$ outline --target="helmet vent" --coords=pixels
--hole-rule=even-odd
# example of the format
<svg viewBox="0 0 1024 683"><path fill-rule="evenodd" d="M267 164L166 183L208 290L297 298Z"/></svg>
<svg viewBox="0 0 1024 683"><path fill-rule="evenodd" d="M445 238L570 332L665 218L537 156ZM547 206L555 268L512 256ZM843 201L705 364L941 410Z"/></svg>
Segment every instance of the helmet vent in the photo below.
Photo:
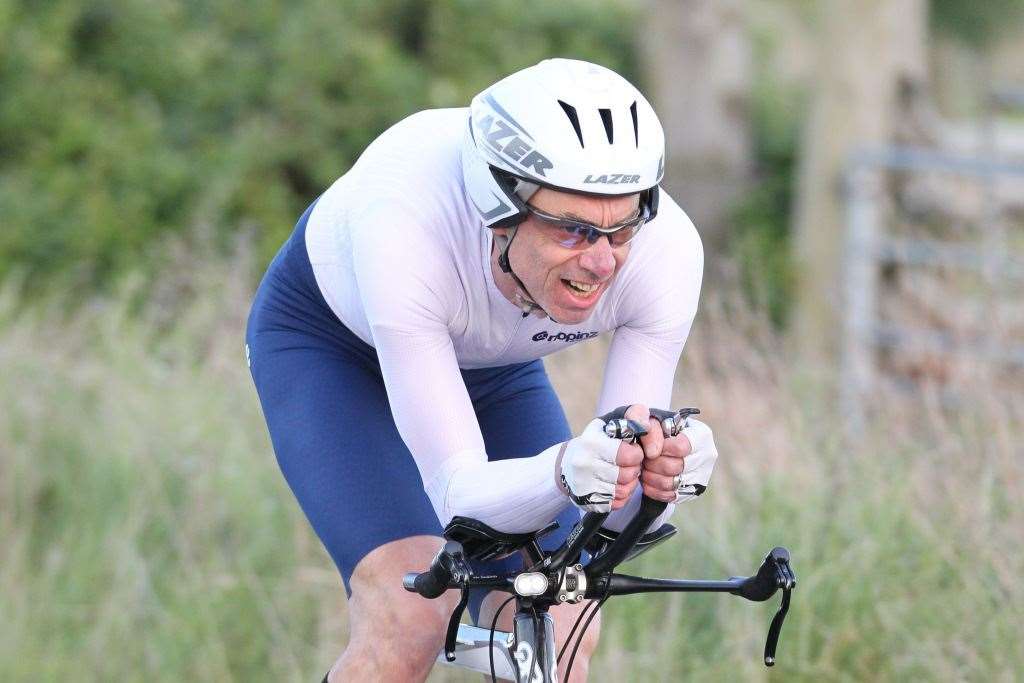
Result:
<svg viewBox="0 0 1024 683"><path fill-rule="evenodd" d="M584 147L581 129L578 116L575 107L561 100L557 100L569 119L575 131L580 143L581 147Z"/></svg>
<svg viewBox="0 0 1024 683"><path fill-rule="evenodd" d="M609 144L613 144L613 131L611 110L606 108L600 108L599 111L606 133Z"/></svg>
<svg viewBox="0 0 1024 683"><path fill-rule="evenodd" d="M639 147L638 134L638 127L637 104L635 100L631 105L630 109L634 130L636 146Z"/></svg>

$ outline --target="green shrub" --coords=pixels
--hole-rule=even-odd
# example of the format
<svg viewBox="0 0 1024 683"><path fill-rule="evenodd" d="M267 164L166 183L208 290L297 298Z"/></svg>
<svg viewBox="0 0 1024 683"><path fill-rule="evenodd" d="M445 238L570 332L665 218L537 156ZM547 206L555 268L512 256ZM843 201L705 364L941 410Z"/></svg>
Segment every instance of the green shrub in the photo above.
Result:
<svg viewBox="0 0 1024 683"><path fill-rule="evenodd" d="M128 265L160 258L145 247L166 234L189 235L199 224L219 235L222 246L240 225L257 234L261 256L269 259L303 208L348 167L375 136L408 114L427 107L466 105L470 95L501 75L551 55L587 57L634 74L632 10L625 2L572 0L555 4L534 0L520 1L314 0L249 3L236 0L185 3L178 0L65 0L49 3L1 3L0 16L0 279L17 267L25 272L29 291L39 291L55 274L72 272L84 293L96 285L108 285Z"/></svg>

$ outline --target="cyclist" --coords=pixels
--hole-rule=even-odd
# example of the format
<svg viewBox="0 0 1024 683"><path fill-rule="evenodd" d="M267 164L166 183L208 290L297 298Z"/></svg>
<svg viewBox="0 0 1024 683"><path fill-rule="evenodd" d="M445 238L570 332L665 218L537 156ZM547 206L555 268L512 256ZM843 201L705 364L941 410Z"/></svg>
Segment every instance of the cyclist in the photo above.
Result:
<svg viewBox="0 0 1024 683"><path fill-rule="evenodd" d="M655 420L639 446L607 438L596 418L574 439L539 358L563 348L614 330L596 414L629 405L627 416L648 423L649 407L668 408L674 371L696 311L703 266L702 243L686 214L658 186L664 170L664 134L652 107L637 89L609 69L576 60L550 59L511 75L476 95L469 108L421 111L380 134L350 169L306 210L260 284L247 325L247 355L280 468L307 517L340 571L348 596L351 637L329 680L424 680L441 646L456 595L429 602L402 589L403 572L427 566L440 544L441 529L455 515L471 516L505 532L529 532L557 519L561 526L542 545L559 545L583 510L612 511L605 525L620 530L638 506L641 487L649 496L675 504L705 489L717 454L710 429L695 419L678 437L665 438ZM474 595L470 615L485 624L496 609L497 596ZM592 627L573 668L582 681L599 630ZM582 606L561 605L553 616L566 631ZM490 568L495 573L513 569L511 559Z"/></svg>

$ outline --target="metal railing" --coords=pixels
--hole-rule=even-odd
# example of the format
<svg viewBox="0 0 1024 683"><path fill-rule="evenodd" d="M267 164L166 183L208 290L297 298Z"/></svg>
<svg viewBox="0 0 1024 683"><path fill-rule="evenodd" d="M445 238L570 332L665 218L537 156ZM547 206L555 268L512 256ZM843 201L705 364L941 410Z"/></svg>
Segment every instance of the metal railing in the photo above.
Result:
<svg viewBox="0 0 1024 683"><path fill-rule="evenodd" d="M916 326L904 320L887 320L882 313L882 298L894 295L886 287L882 274L885 268L940 268L974 275L985 284L986 296L998 298L1001 291L1024 284L1024 251L1015 254L1005 223L998 217L1000 201L990 189L1004 180L1024 181L1024 163L997 159L965 157L933 150L893 147L862 151L852 156L845 175L846 205L843 286L843 338L840 380L840 406L855 429L864 424L863 400L885 375L879 366L879 352L897 349L923 349L929 353L951 357L969 355L973 361L1003 364L1024 369L1024 343L987 334L982 330L945 330ZM893 171L909 174L943 173L963 177L963 181L982 184L982 208L975 223L980 227L975 240L947 240L931 235L927 237L899 235L892 228L885 207L892 203L887 179ZM960 294L952 294L951 306Z"/></svg>

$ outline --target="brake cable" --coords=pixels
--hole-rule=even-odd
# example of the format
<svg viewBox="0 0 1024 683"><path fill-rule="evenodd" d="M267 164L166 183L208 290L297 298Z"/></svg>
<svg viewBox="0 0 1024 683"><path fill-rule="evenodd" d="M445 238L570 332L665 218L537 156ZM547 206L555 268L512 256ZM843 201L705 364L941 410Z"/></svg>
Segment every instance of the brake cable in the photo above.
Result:
<svg viewBox="0 0 1024 683"><path fill-rule="evenodd" d="M597 601L596 608L592 610L586 621L585 621L571 653L564 678L567 682L578 650L586 631L594 617L595 617L609 596L607 594Z"/></svg>
<svg viewBox="0 0 1024 683"><path fill-rule="evenodd" d="M557 663L561 662L566 651L577 629L589 610L596 604L597 600L590 600L580 613L577 618L564 643L557 657Z"/></svg>

